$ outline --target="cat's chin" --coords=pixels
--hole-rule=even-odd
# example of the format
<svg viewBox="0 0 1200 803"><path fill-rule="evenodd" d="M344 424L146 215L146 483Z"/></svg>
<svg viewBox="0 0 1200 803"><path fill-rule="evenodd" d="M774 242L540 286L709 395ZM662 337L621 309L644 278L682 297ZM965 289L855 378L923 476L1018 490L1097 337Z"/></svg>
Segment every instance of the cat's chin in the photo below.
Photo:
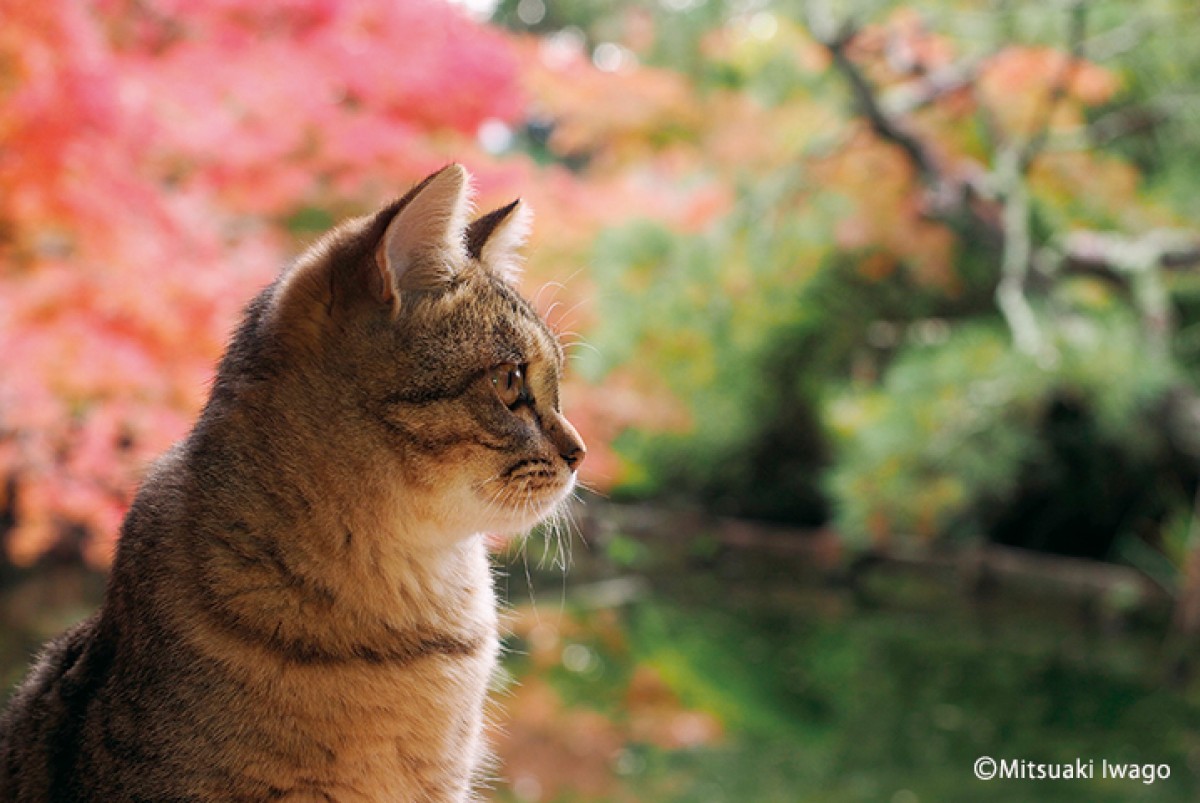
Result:
<svg viewBox="0 0 1200 803"><path fill-rule="evenodd" d="M484 529L488 532L493 532L509 536L525 534L550 517L561 502L556 502L543 505L532 510L514 511L510 516L495 519Z"/></svg>
<svg viewBox="0 0 1200 803"><path fill-rule="evenodd" d="M543 486L527 488L500 511L491 510L492 520L482 530L502 536L513 536L525 534L554 514L555 510L566 502L576 485L576 475L572 472L566 479L551 486Z"/></svg>

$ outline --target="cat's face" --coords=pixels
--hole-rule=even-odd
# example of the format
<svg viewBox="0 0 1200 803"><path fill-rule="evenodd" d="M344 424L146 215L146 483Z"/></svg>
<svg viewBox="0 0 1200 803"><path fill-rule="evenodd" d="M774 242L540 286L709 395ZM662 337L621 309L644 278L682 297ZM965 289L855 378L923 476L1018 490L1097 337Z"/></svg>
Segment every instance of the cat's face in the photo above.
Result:
<svg viewBox="0 0 1200 803"><path fill-rule="evenodd" d="M572 426L560 413L558 385L564 358L556 336L510 284L518 246L522 244L527 217L516 203L467 224L467 175L454 164L426 180L396 205L334 231L283 278L277 291L275 319L297 347L306 351L324 390L336 397L313 414L339 417L347 447L372 452L372 465L392 473L403 490L404 515L426 522L430 531L453 537L479 532L519 532L547 516L571 491L586 448Z"/></svg>
<svg viewBox="0 0 1200 803"><path fill-rule="evenodd" d="M403 456L410 483L424 483L445 513L457 513L466 529L514 532L530 528L569 494L585 450L582 441L560 411L558 385L564 359L556 337L523 299L485 265L474 262L464 268L450 288L403 305L398 325L393 330L392 375L377 384L376 412L397 452Z"/></svg>

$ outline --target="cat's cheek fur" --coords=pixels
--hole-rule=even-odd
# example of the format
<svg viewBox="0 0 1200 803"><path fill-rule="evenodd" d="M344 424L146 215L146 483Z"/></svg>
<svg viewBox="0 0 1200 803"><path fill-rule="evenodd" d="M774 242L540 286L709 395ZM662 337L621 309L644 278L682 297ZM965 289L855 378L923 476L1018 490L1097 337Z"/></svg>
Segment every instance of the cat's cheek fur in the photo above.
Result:
<svg viewBox="0 0 1200 803"><path fill-rule="evenodd" d="M469 405L461 399L402 412L409 423L400 423L400 409L390 412L397 418L386 425L396 438L380 458L381 462L398 460L411 506L398 512L411 518L414 511L430 525L415 535L428 543L452 541L483 532L514 534L527 531L551 514L574 489L575 475L561 454L565 437L559 432L561 416L546 410L539 415L526 408L514 412L493 409L486 398L477 398ZM446 427L449 421L472 421L469 429Z"/></svg>

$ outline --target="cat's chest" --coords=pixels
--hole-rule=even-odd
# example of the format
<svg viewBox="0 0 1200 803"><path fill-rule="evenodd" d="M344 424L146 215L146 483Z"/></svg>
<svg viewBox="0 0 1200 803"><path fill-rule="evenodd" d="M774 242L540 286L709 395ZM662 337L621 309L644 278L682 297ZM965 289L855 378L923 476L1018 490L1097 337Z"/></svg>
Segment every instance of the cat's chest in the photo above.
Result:
<svg viewBox="0 0 1200 803"><path fill-rule="evenodd" d="M404 800L456 801L465 799L468 781L481 756L482 709L498 651L495 609L482 598L476 607L453 621L396 628L401 638L371 640L349 654L331 641L320 649L280 651L259 639L248 639L228 628L206 626L180 631L184 638L174 663L164 671L161 692L187 741L205 754L205 763L255 799L268 791L277 800L389 801ZM139 672L121 672L123 678L139 677ZM203 618L193 615L195 625L206 624ZM147 694L141 685L130 694Z"/></svg>
<svg viewBox="0 0 1200 803"><path fill-rule="evenodd" d="M326 794L339 801L391 801L401 799L458 800L465 791L464 781L481 753L482 710L489 678L495 665L495 645L490 643L484 651L466 656L431 656L405 666L369 665L283 672L277 679L273 695L278 702L269 723L264 719L262 732L271 734L257 768L273 788L294 790L294 794ZM431 793L441 789L442 798Z"/></svg>

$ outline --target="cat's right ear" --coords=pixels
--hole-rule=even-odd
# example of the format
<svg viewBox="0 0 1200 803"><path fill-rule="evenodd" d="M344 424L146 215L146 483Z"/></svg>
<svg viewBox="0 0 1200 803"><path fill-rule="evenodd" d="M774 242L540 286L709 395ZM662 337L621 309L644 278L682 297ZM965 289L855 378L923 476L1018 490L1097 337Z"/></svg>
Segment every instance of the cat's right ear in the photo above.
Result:
<svg viewBox="0 0 1200 803"><path fill-rule="evenodd" d="M515 284L520 274L521 259L519 252L529 236L532 220L532 211L518 198L509 204L480 217L468 226L466 236L468 256L481 262L504 281Z"/></svg>

